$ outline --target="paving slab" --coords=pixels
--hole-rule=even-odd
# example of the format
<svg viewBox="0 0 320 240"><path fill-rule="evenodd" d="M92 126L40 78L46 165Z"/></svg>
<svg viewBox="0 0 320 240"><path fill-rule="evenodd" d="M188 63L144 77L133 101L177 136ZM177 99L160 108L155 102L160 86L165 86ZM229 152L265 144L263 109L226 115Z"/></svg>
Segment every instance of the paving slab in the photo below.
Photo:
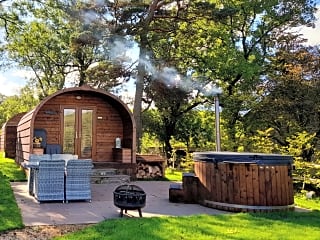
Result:
<svg viewBox="0 0 320 240"><path fill-rule="evenodd" d="M45 225L76 224L98 223L106 219L120 218L120 210L114 205L113 198L113 192L120 184L115 183L105 184L92 184L92 201L71 201L67 203L57 202L47 202L39 203L34 197L29 195L27 187L27 182L12 182L11 184L18 206L21 210L23 221L25 226ZM130 183L140 187L146 192L146 205L142 210L143 217L170 216L183 216L201 214L207 214L211 215L220 214L227 214L228 212L214 209L195 204L173 203L169 202L169 187L172 182L166 181L139 181ZM138 211L134 210L127 212L123 217L139 217Z"/></svg>

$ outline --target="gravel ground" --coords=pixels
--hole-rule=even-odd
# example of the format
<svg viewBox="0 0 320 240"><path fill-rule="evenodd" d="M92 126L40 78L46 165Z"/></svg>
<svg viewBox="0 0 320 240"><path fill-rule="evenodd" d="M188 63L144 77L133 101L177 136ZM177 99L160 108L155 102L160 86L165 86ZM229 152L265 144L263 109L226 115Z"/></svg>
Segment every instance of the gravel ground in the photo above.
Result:
<svg viewBox="0 0 320 240"><path fill-rule="evenodd" d="M48 240L53 238L54 237L61 236L65 234L80 230L90 225L91 224L80 224L78 225L51 225L33 226L29 226L22 229L13 230L0 233L0 239L3 240Z"/></svg>

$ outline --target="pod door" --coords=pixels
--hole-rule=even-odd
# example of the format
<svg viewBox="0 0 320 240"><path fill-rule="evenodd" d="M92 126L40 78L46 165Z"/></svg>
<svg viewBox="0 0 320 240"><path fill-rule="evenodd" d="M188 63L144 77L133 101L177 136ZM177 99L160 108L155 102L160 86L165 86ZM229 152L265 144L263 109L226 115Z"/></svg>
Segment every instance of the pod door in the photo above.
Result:
<svg viewBox="0 0 320 240"><path fill-rule="evenodd" d="M94 158L93 154L95 146L95 116L96 112L95 107L84 107L64 106L62 110L63 117L62 118L62 128L63 126L62 141L63 153L77 154L79 158Z"/></svg>

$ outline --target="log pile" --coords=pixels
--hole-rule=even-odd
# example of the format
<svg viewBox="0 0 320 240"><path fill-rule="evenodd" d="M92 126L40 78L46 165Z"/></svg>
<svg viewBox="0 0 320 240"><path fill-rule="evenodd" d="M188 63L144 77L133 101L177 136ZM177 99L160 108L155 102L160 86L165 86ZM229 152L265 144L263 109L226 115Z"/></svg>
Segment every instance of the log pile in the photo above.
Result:
<svg viewBox="0 0 320 240"><path fill-rule="evenodd" d="M160 178L164 177L165 162L164 158L158 155L154 154L137 154L136 158L137 162L136 174L136 178L141 179L147 179Z"/></svg>
<svg viewBox="0 0 320 240"><path fill-rule="evenodd" d="M149 179L150 178L158 178L163 176L161 168L157 165L152 165L148 163L139 162L137 165L137 170L136 177L139 178Z"/></svg>

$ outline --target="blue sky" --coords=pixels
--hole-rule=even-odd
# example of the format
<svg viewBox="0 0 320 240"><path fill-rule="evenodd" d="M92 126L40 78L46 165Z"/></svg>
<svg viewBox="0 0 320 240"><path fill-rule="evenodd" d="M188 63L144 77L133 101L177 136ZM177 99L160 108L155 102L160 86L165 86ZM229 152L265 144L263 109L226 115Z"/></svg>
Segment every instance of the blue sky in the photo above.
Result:
<svg viewBox="0 0 320 240"><path fill-rule="evenodd" d="M9 96L11 96L19 93L19 89L25 85L31 73L24 70L14 69L10 69L12 70L2 71L0 73L0 93ZM317 11L316 17L317 19L315 28L307 28L305 27L297 29L300 33L304 35L308 40L308 45L313 45L320 44L320 10Z"/></svg>

